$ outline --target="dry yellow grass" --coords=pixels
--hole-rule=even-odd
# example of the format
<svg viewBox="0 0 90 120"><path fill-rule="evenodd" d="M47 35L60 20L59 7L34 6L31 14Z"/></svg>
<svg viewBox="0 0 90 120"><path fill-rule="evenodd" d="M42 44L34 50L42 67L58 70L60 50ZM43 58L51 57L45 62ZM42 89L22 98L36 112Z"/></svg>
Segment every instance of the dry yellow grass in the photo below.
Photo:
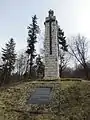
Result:
<svg viewBox="0 0 90 120"><path fill-rule="evenodd" d="M0 120L58 120L59 116L60 118L60 120L81 120L88 120L90 107L89 108L90 102L90 82L71 81L47 82L35 81L33 82L26 82L18 84L18 85L7 88L0 90ZM36 87L40 87L38 86L53 86L53 100L50 104L50 105L45 106L45 105L40 106L36 105L28 105L27 102L28 97L31 95L32 91L34 91ZM30 112L32 111L36 111L38 110L42 110L40 111L48 113L50 114L36 115L31 115ZM85 116L86 118L83 117Z"/></svg>

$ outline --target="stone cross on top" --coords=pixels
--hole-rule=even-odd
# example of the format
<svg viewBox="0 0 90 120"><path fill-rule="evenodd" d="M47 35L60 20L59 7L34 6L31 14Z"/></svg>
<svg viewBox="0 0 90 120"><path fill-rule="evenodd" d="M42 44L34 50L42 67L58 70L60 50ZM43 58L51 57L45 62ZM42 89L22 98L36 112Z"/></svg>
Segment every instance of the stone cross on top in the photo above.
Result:
<svg viewBox="0 0 90 120"><path fill-rule="evenodd" d="M54 11L50 9L49 12L49 17L52 17L54 15Z"/></svg>
<svg viewBox="0 0 90 120"><path fill-rule="evenodd" d="M52 22L56 21L55 20L55 16L52 15L54 15L54 11L50 9L48 13L49 13L48 17L46 18L46 22L49 23L49 35L50 45L49 49L50 47L50 56L52 53Z"/></svg>

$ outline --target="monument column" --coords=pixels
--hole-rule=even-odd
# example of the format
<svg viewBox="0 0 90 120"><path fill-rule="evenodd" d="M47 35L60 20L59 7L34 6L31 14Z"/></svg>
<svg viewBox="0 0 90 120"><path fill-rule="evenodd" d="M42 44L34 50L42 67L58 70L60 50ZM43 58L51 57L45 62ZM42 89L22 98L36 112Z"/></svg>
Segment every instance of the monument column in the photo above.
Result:
<svg viewBox="0 0 90 120"><path fill-rule="evenodd" d="M54 13L51 9L49 12L49 16L47 17L46 17L45 21L44 25L45 23L45 39L44 43L45 51L45 79L58 79L59 77L59 65L58 50L58 40L57 36L58 30L58 25L55 15L54 17Z"/></svg>

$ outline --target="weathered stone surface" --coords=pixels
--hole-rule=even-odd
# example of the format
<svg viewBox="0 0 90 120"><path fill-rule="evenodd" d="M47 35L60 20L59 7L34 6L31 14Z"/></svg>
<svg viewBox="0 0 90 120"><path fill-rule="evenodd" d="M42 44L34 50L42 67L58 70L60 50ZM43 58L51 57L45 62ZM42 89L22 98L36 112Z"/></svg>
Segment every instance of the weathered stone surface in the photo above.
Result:
<svg viewBox="0 0 90 120"><path fill-rule="evenodd" d="M50 15L49 17L46 17L45 26L45 40L44 44L45 50L45 79L47 79L51 78L49 79L54 78L59 78L59 65L58 50L58 41L57 36L58 24L55 16L50 16L53 17L50 19L54 19L51 24L51 33L52 47L52 54L50 54L50 28L49 24L50 26L49 22L50 18L49 19Z"/></svg>

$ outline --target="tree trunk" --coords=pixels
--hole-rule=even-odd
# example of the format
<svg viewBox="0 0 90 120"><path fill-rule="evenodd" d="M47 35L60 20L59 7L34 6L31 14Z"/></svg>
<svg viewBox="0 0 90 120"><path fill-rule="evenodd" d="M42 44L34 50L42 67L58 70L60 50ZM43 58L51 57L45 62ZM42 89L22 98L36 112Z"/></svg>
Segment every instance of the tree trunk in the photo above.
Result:
<svg viewBox="0 0 90 120"><path fill-rule="evenodd" d="M87 81L88 79L88 67L86 63L85 62L84 69L85 74Z"/></svg>
<svg viewBox="0 0 90 120"><path fill-rule="evenodd" d="M30 67L29 78L31 78L32 77L32 73L31 75L32 71L32 65L30 63Z"/></svg>
<svg viewBox="0 0 90 120"><path fill-rule="evenodd" d="M31 54L30 63L30 69L29 74L29 78L32 78L32 69L33 61L32 63L33 58L32 60L32 56Z"/></svg>
<svg viewBox="0 0 90 120"><path fill-rule="evenodd" d="M62 69L61 67L59 71L61 72L59 72L60 76L61 79L62 75Z"/></svg>

